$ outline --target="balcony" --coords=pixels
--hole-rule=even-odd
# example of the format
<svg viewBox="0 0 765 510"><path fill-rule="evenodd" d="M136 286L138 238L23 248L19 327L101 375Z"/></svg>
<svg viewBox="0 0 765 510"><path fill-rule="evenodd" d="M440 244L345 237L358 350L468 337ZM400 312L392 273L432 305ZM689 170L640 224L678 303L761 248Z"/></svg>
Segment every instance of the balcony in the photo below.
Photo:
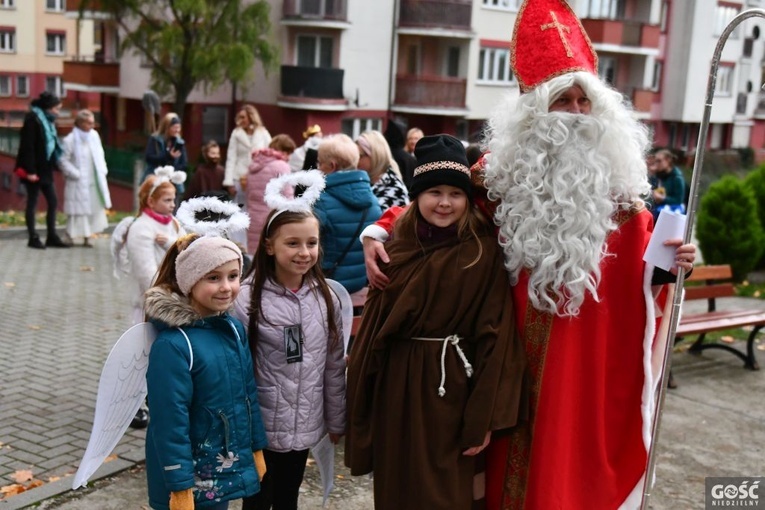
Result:
<svg viewBox="0 0 765 510"><path fill-rule="evenodd" d="M396 79L396 86L395 105L400 106L450 109L465 109L466 84L467 79L461 78L438 76L408 75L398 75Z"/></svg>
<svg viewBox="0 0 765 510"><path fill-rule="evenodd" d="M279 103L287 107L299 104L301 108L321 110L345 110L348 103L343 94L344 69L291 66L283 65L281 69L281 79Z"/></svg>
<svg viewBox="0 0 765 510"><path fill-rule="evenodd" d="M92 92L111 93L118 93L120 85L120 64L115 62L74 60L64 61L62 79L67 89Z"/></svg>
<svg viewBox="0 0 765 510"><path fill-rule="evenodd" d="M403 0L400 8L399 27L412 27L434 29L445 29L471 31L472 2L463 0Z"/></svg>
<svg viewBox="0 0 765 510"><path fill-rule="evenodd" d="M347 0L284 0L282 14L283 16L282 23L289 25L306 25L311 26L316 25L325 26L340 23L346 26L347 22Z"/></svg>
<svg viewBox="0 0 765 510"><path fill-rule="evenodd" d="M651 49L659 49L660 25L653 25L639 21L584 18L581 21L593 44L606 44L629 47Z"/></svg>
<svg viewBox="0 0 765 510"><path fill-rule="evenodd" d="M648 89L634 89L631 95L631 97L634 108L637 112L650 113L652 105L656 96L656 92Z"/></svg>
<svg viewBox="0 0 765 510"><path fill-rule="evenodd" d="M111 14L104 9L100 0L70 0L67 4L66 17L71 18L79 18L81 13L83 19L107 19L111 18Z"/></svg>

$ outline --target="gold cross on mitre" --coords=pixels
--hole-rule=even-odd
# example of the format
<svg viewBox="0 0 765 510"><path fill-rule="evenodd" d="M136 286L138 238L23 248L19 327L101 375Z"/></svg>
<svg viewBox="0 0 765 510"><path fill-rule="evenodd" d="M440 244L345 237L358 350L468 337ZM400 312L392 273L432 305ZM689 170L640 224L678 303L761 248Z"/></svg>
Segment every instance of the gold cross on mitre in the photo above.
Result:
<svg viewBox="0 0 765 510"><path fill-rule="evenodd" d="M573 54L570 46L563 32L570 33L570 28L566 25L560 23L557 18L556 13L550 10L550 14L553 21L549 23L544 24L540 26L541 30L544 31L548 29L556 29L563 45L566 51L567 57L572 58Z"/></svg>

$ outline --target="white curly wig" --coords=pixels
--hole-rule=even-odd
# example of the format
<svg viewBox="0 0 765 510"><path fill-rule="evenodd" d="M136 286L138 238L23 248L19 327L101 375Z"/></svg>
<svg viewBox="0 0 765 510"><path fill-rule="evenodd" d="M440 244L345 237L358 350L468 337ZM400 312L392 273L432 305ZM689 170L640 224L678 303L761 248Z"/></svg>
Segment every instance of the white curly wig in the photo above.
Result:
<svg viewBox="0 0 765 510"><path fill-rule="evenodd" d="M615 213L639 203L650 190L646 175L645 155L649 145L647 128L634 118L632 110L620 94L589 73L577 72L554 78L519 98L507 97L490 120L487 136L488 155L485 182L491 199L500 201L495 217L512 282L517 283L520 271L529 270L529 299L536 309L564 316L576 316L587 292L598 301L597 288L601 277L600 262L608 253L606 242L608 234L616 229L613 219ZM579 85L591 102L590 115L549 112L549 105L573 85Z"/></svg>

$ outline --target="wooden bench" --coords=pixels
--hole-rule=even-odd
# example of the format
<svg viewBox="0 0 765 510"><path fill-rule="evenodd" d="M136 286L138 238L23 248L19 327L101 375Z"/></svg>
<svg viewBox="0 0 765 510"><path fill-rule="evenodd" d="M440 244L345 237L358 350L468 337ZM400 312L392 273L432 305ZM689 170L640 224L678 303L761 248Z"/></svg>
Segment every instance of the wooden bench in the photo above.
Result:
<svg viewBox="0 0 765 510"><path fill-rule="evenodd" d="M683 314L678 325L675 342L689 335L700 335L689 349L690 353L699 353L707 349L723 349L743 359L745 368L760 370L754 351L754 341L758 333L765 325L765 303L761 310L716 310L716 298L731 297L736 295L733 283L731 282L732 272L730 265L697 266L685 282L704 282L704 285L685 285L685 301L706 299L708 303L707 312L692 314ZM720 343L703 343L706 333L743 327L752 326L753 328L748 337L746 347L746 354L728 345Z"/></svg>

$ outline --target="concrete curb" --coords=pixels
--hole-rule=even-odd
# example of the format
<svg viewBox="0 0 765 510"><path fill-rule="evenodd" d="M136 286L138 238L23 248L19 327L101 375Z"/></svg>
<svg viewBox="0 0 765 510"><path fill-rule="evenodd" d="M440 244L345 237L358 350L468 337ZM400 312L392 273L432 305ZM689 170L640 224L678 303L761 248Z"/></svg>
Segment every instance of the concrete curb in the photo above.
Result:
<svg viewBox="0 0 765 510"><path fill-rule="evenodd" d="M0 510L17 510L38 505L44 501L67 493L73 490L71 486L73 479L73 475L63 477L57 480L9 498L0 500ZM88 487L79 490L84 493L92 488L93 482L113 476L134 466L144 461L144 448L129 451L113 460L102 464L90 479Z"/></svg>

